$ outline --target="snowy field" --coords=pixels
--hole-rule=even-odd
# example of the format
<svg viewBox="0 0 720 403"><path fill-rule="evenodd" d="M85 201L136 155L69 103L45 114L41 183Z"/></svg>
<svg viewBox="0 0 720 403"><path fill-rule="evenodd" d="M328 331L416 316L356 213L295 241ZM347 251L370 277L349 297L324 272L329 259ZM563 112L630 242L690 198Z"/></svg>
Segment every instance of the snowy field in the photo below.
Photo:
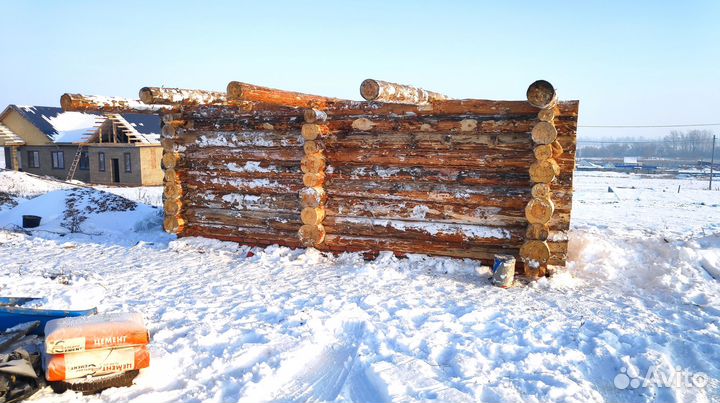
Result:
<svg viewBox="0 0 720 403"><path fill-rule="evenodd" d="M411 401L476 402L714 402L720 401L720 207L720 192L704 190L705 182L589 172L577 172L568 268L554 277L504 290L489 285L489 269L474 262L416 256L400 260L387 253L368 263L355 253L335 257L314 251L274 247L256 249L200 238L175 239L160 230L160 210L142 203L158 204L159 190L112 189L139 203L132 209L120 198L75 191L53 182L43 184L17 173L0 172L0 191L23 190L16 207L0 207L0 228L13 229L22 214L40 210L44 224L31 235L0 229L0 295L44 296L43 306L83 308L96 305L101 312L136 311L144 314L152 335L152 367L142 371L132 388L112 389L90 398L69 392L57 396L48 389L31 399L38 402L131 402L338 401L369 402ZM63 201L70 197L83 213L79 233L68 234ZM664 384L656 379L681 374L693 374L698 383L677 381ZM84 210L100 204L103 210Z"/></svg>

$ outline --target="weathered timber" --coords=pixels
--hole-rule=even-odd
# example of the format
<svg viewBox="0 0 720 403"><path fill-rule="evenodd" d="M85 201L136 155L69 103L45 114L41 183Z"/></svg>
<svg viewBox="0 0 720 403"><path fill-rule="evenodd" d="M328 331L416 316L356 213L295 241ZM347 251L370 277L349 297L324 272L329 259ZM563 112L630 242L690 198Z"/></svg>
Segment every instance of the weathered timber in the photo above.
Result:
<svg viewBox="0 0 720 403"><path fill-rule="evenodd" d="M520 249L520 256L526 261L535 261L542 264L547 263L550 257L550 250L548 245L546 241L533 240L529 240L524 243Z"/></svg>
<svg viewBox="0 0 720 403"><path fill-rule="evenodd" d="M554 124L550 122L545 122L541 121L536 124L533 128L531 133L533 141L537 144L551 144L556 140L558 136L558 132Z"/></svg>
<svg viewBox="0 0 720 403"><path fill-rule="evenodd" d="M75 111L80 112L91 111L104 112L123 113L127 112L132 113L147 113L152 114L160 112L169 112L175 109L173 106L165 105L146 104L139 101L116 97L112 97L96 96L66 93L61 96L60 102L61 106L64 111Z"/></svg>
<svg viewBox="0 0 720 403"><path fill-rule="evenodd" d="M193 175L185 177L182 183L197 186L204 189L209 188L219 191L231 193L238 193L254 195L281 193L281 194L297 192L303 187L301 179L266 179L230 178L207 176Z"/></svg>
<svg viewBox="0 0 720 403"><path fill-rule="evenodd" d="M363 98L369 101L396 103L405 104L426 104L434 101L450 99L448 97L439 93L425 90L421 88L372 79L365 79L360 86L360 93Z"/></svg>
<svg viewBox="0 0 720 403"><path fill-rule="evenodd" d="M326 235L326 232L323 225L313 225L303 224L298 231L298 235L301 243L306 246L317 246L323 243Z"/></svg>
<svg viewBox="0 0 720 403"><path fill-rule="evenodd" d="M315 208L324 205L327 199L327 194L324 188L320 187L307 187L299 190L299 196L302 207L311 207Z"/></svg>
<svg viewBox="0 0 720 403"><path fill-rule="evenodd" d="M323 141L305 140L303 147L306 155L311 156L316 155L322 153L325 149L325 145Z"/></svg>
<svg viewBox="0 0 720 403"><path fill-rule="evenodd" d="M232 226L239 226L250 228L273 229L290 232L296 230L302 223L298 214L276 212L272 211L250 210L230 210L188 207L184 209L183 214L192 222L199 222Z"/></svg>
<svg viewBox="0 0 720 403"><path fill-rule="evenodd" d="M537 198L532 198L526 207L525 214L527 219L530 224L547 224L551 220L555 207L553 201L549 199Z"/></svg>
<svg viewBox="0 0 720 403"><path fill-rule="evenodd" d="M533 151L535 158L539 161L543 161L549 159L553 157L553 147L549 144L543 144L535 147Z"/></svg>
<svg viewBox="0 0 720 403"><path fill-rule="evenodd" d="M322 207L304 207L301 212L301 219L303 224L312 225L318 225L322 223L325 217L325 209Z"/></svg>
<svg viewBox="0 0 720 403"><path fill-rule="evenodd" d="M227 131L188 130L181 135L183 136L172 140L177 144L191 148L216 147L228 147L232 148L249 147L262 149L267 148L301 147L303 144L299 131L291 131L286 132L276 131L247 130Z"/></svg>
<svg viewBox="0 0 720 403"><path fill-rule="evenodd" d="M328 133L328 127L324 125L313 124L307 123L302 126L301 133L305 140L314 140L321 136L322 136Z"/></svg>
<svg viewBox="0 0 720 403"><path fill-rule="evenodd" d="M265 228L234 226L196 222L189 222L183 232L182 236L196 236L209 237L222 240L237 242L244 245L257 246L281 245L292 247L299 247L303 246L298 239L296 230L291 232Z"/></svg>
<svg viewBox="0 0 720 403"><path fill-rule="evenodd" d="M182 207L182 203L177 199L166 199L163 205L165 215L169 215L173 216L178 214L180 211Z"/></svg>
<svg viewBox="0 0 720 403"><path fill-rule="evenodd" d="M436 223L427 221L397 220L380 219L364 217L348 217L326 216L323 222L327 234L338 234L368 237L403 239L413 239L429 241L435 240L452 243L463 243L467 245L494 245L504 247L518 247L522 244L525 231L523 228L505 228L468 224Z"/></svg>
<svg viewBox="0 0 720 403"><path fill-rule="evenodd" d="M553 159L548 159L543 161L537 161L531 164L529 172L531 180L537 183L548 183L552 182L555 177L560 174L560 168L557 162Z"/></svg>
<svg viewBox="0 0 720 403"><path fill-rule="evenodd" d="M222 92L209 91L192 89L169 88L153 87L142 87L139 92L140 101L146 104L181 105L196 105L217 104L221 105L227 103L226 94Z"/></svg>
<svg viewBox="0 0 720 403"><path fill-rule="evenodd" d="M501 101L474 99L463 99L459 100L439 100L426 105L413 105L354 101L334 102L323 109L328 115L330 121L340 116L354 116L358 117L381 116L448 116L452 115L497 116L524 116L531 115L535 118L540 108L531 105L525 101ZM558 117L577 117L579 101L564 101L557 104L559 113Z"/></svg>
<svg viewBox="0 0 720 403"><path fill-rule="evenodd" d="M538 113L538 119L541 121L552 122L559 113L559 111L556 106L551 108L541 109Z"/></svg>
<svg viewBox="0 0 720 403"><path fill-rule="evenodd" d="M228 98L234 100L259 102L290 107L307 108L322 108L328 105L343 100L321 96L281 90L244 83L236 81L233 81L228 84L227 91Z"/></svg>
<svg viewBox="0 0 720 403"><path fill-rule="evenodd" d="M163 226L166 232L176 234L180 234L183 230L186 224L184 219L180 217L176 216L165 216L163 223Z"/></svg>
<svg viewBox="0 0 720 403"><path fill-rule="evenodd" d="M423 150L409 149L403 152L392 149L374 149L330 148L326 143L325 155L330 164L358 163L362 162L372 165L411 166L436 166L476 168L493 168L499 171L503 168L515 169L528 167L534 159L531 152L509 151L501 154L489 152L485 154L481 152L469 153L464 150L439 150L432 153L432 158L429 158L429 154Z"/></svg>
<svg viewBox="0 0 720 403"><path fill-rule="evenodd" d="M326 122L327 118L327 114L324 111L312 108L304 110L303 116L306 123Z"/></svg>
<svg viewBox="0 0 720 403"><path fill-rule="evenodd" d="M320 187L325 183L326 175L324 172L319 172L317 173L305 173L303 176L303 184L307 187Z"/></svg>
<svg viewBox="0 0 720 403"><path fill-rule="evenodd" d="M530 240L538 240L543 241L547 240L549 236L550 230L547 224L530 224L526 231L525 237Z"/></svg>
<svg viewBox="0 0 720 403"><path fill-rule="evenodd" d="M273 211L281 213L296 214L300 211L300 204L297 193L283 193L261 194L260 195L240 193L217 190L211 188L200 191L190 191L185 193L182 199L185 207L209 208L231 210L250 210Z"/></svg>
<svg viewBox="0 0 720 403"><path fill-rule="evenodd" d="M307 173L320 173L325 171L326 165L326 161L325 157L321 156L314 155L312 156L307 156L303 157L300 163L301 168L302 172Z"/></svg>
<svg viewBox="0 0 720 403"><path fill-rule="evenodd" d="M529 86L526 94L528 102L533 106L540 108L552 108L557 102L557 95L553 86L548 82L544 80L539 80L534 82Z"/></svg>

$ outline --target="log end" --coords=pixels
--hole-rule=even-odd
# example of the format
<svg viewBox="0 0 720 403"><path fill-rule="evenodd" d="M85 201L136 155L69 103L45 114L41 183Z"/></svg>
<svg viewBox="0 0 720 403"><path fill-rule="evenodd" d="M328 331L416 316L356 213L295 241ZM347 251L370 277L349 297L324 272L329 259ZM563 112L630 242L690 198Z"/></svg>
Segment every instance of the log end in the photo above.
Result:
<svg viewBox="0 0 720 403"><path fill-rule="evenodd" d="M233 99L237 100L242 99L243 91L243 87L244 83L236 81L231 81L228 85L226 90L228 99Z"/></svg>
<svg viewBox="0 0 720 403"><path fill-rule="evenodd" d="M66 93L61 96L60 101L61 108L65 111L73 111L73 94Z"/></svg>
<svg viewBox="0 0 720 403"><path fill-rule="evenodd" d="M372 79L366 79L361 83L360 88L360 93L363 98L368 101L372 101L378 98L380 90L380 86L376 80Z"/></svg>
<svg viewBox="0 0 720 403"><path fill-rule="evenodd" d="M556 99L556 92L553 86L548 81L542 80L537 80L529 86L526 94L529 103L534 106L540 108L546 108L552 105Z"/></svg>
<svg viewBox="0 0 720 403"><path fill-rule="evenodd" d="M151 87L144 87L140 89L139 93L139 97L140 101L146 104L153 104L154 99L152 89Z"/></svg>
<svg viewBox="0 0 720 403"><path fill-rule="evenodd" d="M303 245L308 247L315 246L322 243L325 237L325 228L321 225L312 225L304 224L298 231L298 235L300 240Z"/></svg>

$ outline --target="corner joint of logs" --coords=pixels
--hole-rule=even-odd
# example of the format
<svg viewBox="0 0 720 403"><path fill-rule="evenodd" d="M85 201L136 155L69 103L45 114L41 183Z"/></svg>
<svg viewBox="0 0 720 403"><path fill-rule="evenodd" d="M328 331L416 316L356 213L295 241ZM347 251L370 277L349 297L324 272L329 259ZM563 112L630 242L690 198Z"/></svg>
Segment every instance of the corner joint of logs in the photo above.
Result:
<svg viewBox="0 0 720 403"><path fill-rule="evenodd" d="M303 112L304 122L301 131L304 143L303 147L305 155L301 161L301 169L303 173L303 183L305 187L300 191L301 217L302 225L298 231L298 236L302 245L312 247L322 244L325 238L325 230L322 224L325 217L325 207L326 196L324 187L326 174L325 148L322 137L328 133L328 127L324 123L327 119L327 115L324 111L313 108L308 108Z"/></svg>

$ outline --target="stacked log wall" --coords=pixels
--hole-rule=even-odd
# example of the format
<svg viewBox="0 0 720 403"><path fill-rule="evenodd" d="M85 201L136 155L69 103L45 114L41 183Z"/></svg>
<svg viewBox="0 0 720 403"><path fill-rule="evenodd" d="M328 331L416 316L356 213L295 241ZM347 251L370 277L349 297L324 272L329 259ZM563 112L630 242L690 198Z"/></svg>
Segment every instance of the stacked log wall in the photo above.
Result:
<svg viewBox="0 0 720 403"><path fill-rule="evenodd" d="M178 157L173 170L180 183L180 212L184 225L174 231L180 236L203 236L255 246L278 244L294 247L301 247L296 233L301 225L298 196L303 185L300 164L304 154L301 134L302 110L292 108L267 110L253 110L231 106L198 106L186 108L176 119L183 124L174 130L168 128L173 123L166 123L163 132L163 146L166 154L172 153Z"/></svg>

